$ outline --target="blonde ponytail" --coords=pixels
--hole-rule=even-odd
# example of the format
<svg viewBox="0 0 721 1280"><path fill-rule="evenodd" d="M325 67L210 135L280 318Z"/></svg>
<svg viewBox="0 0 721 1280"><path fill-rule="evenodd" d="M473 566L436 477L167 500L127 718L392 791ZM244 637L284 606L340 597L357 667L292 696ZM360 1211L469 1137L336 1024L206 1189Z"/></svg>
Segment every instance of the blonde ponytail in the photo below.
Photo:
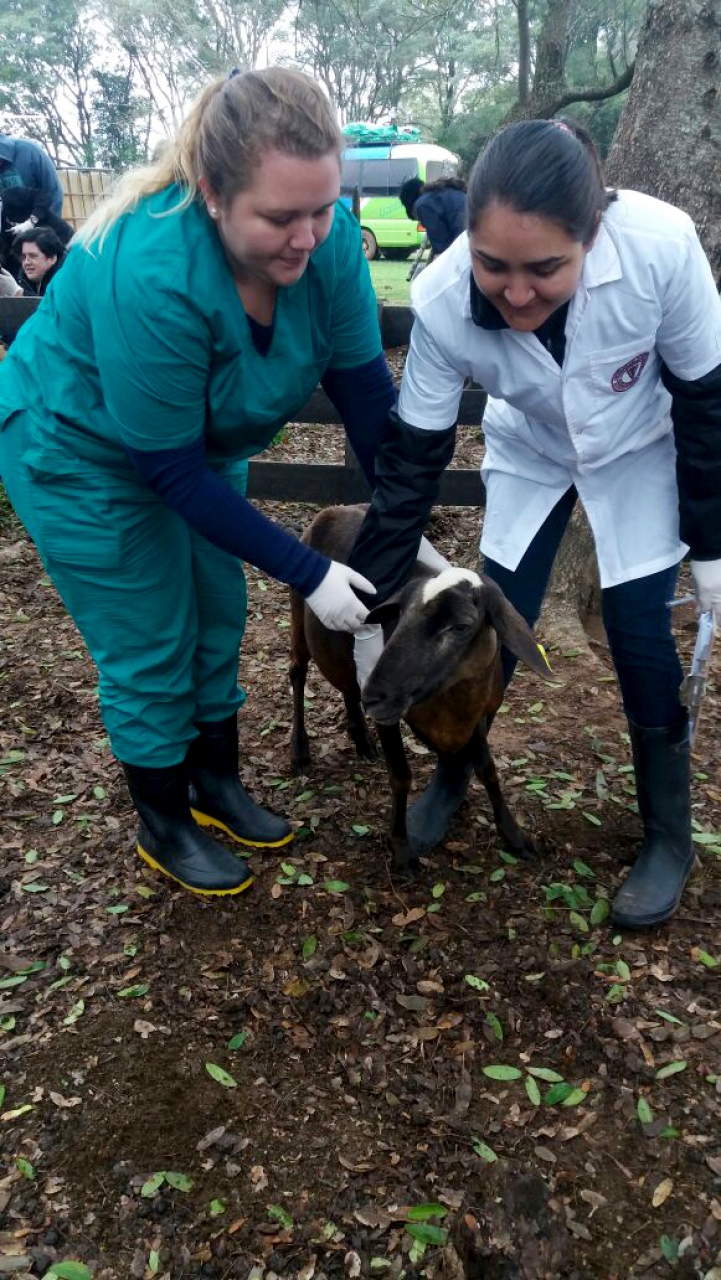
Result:
<svg viewBox="0 0 721 1280"><path fill-rule="evenodd" d="M334 151L339 155L343 139L330 105L319 86L301 72L283 68L269 68L263 71L249 71L215 79L204 89L181 126L175 139L162 149L157 161L124 174L109 198L94 210L75 238L88 247L95 244L100 249L117 219L137 208L140 201L177 183L181 196L169 213L181 212L197 197L200 179L204 179L221 206L227 205L238 192L249 186L265 151L274 149L303 158L316 158Z"/></svg>
<svg viewBox="0 0 721 1280"><path fill-rule="evenodd" d="M199 174L194 166L197 149L197 142L207 104L224 84L224 78L219 78L206 87L194 104L175 138L161 148L157 159L151 163L130 171L120 178L112 194L93 211L75 238L87 246L96 243L101 248L111 228L119 218L135 209L141 200L166 189L174 183L178 183L182 193L175 210L180 211L191 203L197 193Z"/></svg>

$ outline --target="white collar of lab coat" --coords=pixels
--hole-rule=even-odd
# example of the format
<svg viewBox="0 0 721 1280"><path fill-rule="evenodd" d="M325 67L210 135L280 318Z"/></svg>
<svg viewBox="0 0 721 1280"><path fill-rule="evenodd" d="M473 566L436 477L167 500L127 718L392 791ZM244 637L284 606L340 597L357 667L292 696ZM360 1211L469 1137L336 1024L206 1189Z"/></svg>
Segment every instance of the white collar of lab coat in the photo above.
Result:
<svg viewBox="0 0 721 1280"><path fill-rule="evenodd" d="M603 220L602 220L593 246L586 256L582 276L582 283L587 288L593 288L597 286L621 279L623 274L619 255L613 238Z"/></svg>

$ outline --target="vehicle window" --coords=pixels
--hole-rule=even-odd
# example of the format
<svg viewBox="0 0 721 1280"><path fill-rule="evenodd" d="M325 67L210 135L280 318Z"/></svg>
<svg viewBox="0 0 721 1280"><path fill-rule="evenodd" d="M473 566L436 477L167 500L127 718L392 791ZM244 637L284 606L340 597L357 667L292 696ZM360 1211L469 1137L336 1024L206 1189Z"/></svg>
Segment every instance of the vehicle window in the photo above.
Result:
<svg viewBox="0 0 721 1280"><path fill-rule="evenodd" d="M417 177L419 172L418 161L412 157L398 159L391 159L389 166L389 186L392 193L397 194L403 182L410 178Z"/></svg>
<svg viewBox="0 0 721 1280"><path fill-rule="evenodd" d="M445 160L428 160L426 167L426 182L429 183L436 181L442 178L447 178L456 176L458 171L458 165L455 161L443 159Z"/></svg>
<svg viewBox="0 0 721 1280"><path fill-rule="evenodd" d="M390 161L386 159L367 159L362 162L362 176L361 187L363 195L374 196L388 196L389 182L389 171Z"/></svg>
<svg viewBox="0 0 721 1280"><path fill-rule="evenodd" d="M341 173L341 186L342 194L347 195L352 194L353 188L361 185L361 162L357 160L349 160L343 159Z"/></svg>

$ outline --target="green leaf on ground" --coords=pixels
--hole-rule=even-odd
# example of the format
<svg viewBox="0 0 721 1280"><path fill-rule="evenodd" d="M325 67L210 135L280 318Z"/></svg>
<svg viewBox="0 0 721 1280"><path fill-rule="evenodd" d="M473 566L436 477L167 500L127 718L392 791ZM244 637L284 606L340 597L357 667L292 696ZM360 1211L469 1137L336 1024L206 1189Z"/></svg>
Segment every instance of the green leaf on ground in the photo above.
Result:
<svg viewBox="0 0 721 1280"><path fill-rule="evenodd" d="M490 986L488 982L473 974L466 974L464 977L464 981L474 989L482 992L486 992L490 990Z"/></svg>
<svg viewBox="0 0 721 1280"><path fill-rule="evenodd" d="M73 1261L54 1262L50 1269L44 1274L44 1280L93 1280L92 1273L84 1263Z"/></svg>
<svg viewBox="0 0 721 1280"><path fill-rule="evenodd" d="M205 1062L205 1068L208 1074L217 1082L226 1088L237 1088L237 1081L230 1074L217 1064L210 1062Z"/></svg>
<svg viewBox="0 0 721 1280"><path fill-rule="evenodd" d="M168 1184L176 1190L184 1192L189 1192L193 1186L193 1180L188 1177L183 1173L171 1171L165 1171L165 1179Z"/></svg>
<svg viewBox="0 0 721 1280"><path fill-rule="evenodd" d="M407 1214L407 1220L414 1222L424 1222L436 1217L441 1218L446 1217L448 1210L442 1204L435 1202L426 1202L413 1206L409 1207Z"/></svg>
<svg viewBox="0 0 721 1280"><path fill-rule="evenodd" d="M504 1037L503 1028L499 1018L495 1013L489 1012L486 1016L486 1023L491 1029L495 1038L499 1043L502 1042Z"/></svg>
<svg viewBox="0 0 721 1280"><path fill-rule="evenodd" d="M446 1244L448 1237L448 1231L444 1228L432 1225L428 1223L420 1223L406 1222L406 1229L413 1239L427 1245L442 1246Z"/></svg>
<svg viewBox="0 0 721 1280"><path fill-rule="evenodd" d="M535 1079L528 1075L524 1082L526 1093L533 1106L541 1106L541 1095L539 1087Z"/></svg>
<svg viewBox="0 0 721 1280"><path fill-rule="evenodd" d="M267 1211L267 1216L272 1219L278 1221L283 1228L287 1229L292 1229L294 1225L293 1219L281 1205L269 1205Z"/></svg>
<svg viewBox="0 0 721 1280"><path fill-rule="evenodd" d="M151 1198L159 1188L163 1185L166 1176L164 1171L158 1171L152 1175L143 1185L140 1193L143 1198Z"/></svg>
<svg viewBox="0 0 721 1280"><path fill-rule="evenodd" d="M574 1088L569 1095L562 1100L561 1105L565 1107L575 1106L583 1103L586 1101L587 1097L586 1091L580 1088Z"/></svg>
<svg viewBox="0 0 721 1280"><path fill-rule="evenodd" d="M555 1083L547 1092L544 1101L546 1105L553 1106L563 1102L570 1097L574 1090L571 1084L564 1082Z"/></svg>
<svg viewBox="0 0 721 1280"><path fill-rule="evenodd" d="M666 1235L661 1235L659 1242L659 1247L666 1261L673 1265L679 1260L679 1243L673 1238Z"/></svg>
<svg viewBox="0 0 721 1280"><path fill-rule="evenodd" d="M482 1140L474 1138L472 1144L473 1149L478 1156L487 1163L493 1163L497 1161L498 1157L495 1151Z"/></svg>
<svg viewBox="0 0 721 1280"><path fill-rule="evenodd" d="M68 1026L74 1024L85 1011L85 1003L83 999L78 999L73 1005L66 1016L63 1020L63 1025Z"/></svg>
<svg viewBox="0 0 721 1280"><path fill-rule="evenodd" d="M523 1072L518 1068L510 1065L500 1064L492 1064L487 1066L482 1067L482 1072L487 1078L498 1081L513 1081L522 1078Z"/></svg>
<svg viewBox="0 0 721 1280"><path fill-rule="evenodd" d="M595 902L590 915L590 923L595 926L602 923L608 916L610 912L610 904L607 898L598 898Z"/></svg>
<svg viewBox="0 0 721 1280"><path fill-rule="evenodd" d="M687 1061L683 1060L676 1060L661 1067L656 1073L656 1079L662 1080L679 1073L683 1071L687 1068Z"/></svg>
<svg viewBox="0 0 721 1280"><path fill-rule="evenodd" d="M652 1123L654 1118L654 1114L646 1098L640 1097L637 1103L637 1113L639 1121L644 1125Z"/></svg>

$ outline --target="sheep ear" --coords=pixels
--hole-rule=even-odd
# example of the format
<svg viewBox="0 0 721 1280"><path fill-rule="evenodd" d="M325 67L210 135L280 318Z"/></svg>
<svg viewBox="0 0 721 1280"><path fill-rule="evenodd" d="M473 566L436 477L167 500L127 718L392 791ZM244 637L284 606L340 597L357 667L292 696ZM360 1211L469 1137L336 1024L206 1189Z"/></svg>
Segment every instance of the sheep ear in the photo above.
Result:
<svg viewBox="0 0 721 1280"><path fill-rule="evenodd" d="M390 599L384 603L377 606L368 613L366 620L366 624L376 624L387 625L397 622L401 612L400 601L396 599Z"/></svg>
<svg viewBox="0 0 721 1280"><path fill-rule="evenodd" d="M484 578L482 598L491 622L501 641L513 654L538 674L547 679L552 679L552 672L543 648L538 642L532 630L508 600L499 586L490 579Z"/></svg>

